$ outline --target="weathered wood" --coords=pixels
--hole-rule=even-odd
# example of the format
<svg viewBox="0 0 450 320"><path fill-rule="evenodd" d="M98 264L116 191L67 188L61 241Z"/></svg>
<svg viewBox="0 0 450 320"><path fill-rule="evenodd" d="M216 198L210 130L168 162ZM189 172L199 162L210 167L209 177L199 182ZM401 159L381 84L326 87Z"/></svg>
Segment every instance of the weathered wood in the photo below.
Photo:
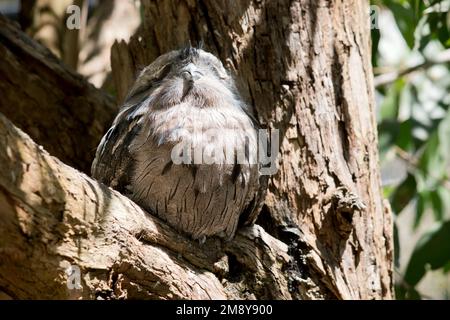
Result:
<svg viewBox="0 0 450 320"><path fill-rule="evenodd" d="M0 295L17 299L121 299L216 299L269 298L286 299L291 298L283 271L290 262L286 245L267 234L258 226L242 230L233 242L225 243L213 238L201 245L182 236L156 218L146 213L127 198L93 180L51 156L0 113ZM67 268L72 265L79 266L81 273L81 290L70 290L67 286Z"/></svg>
<svg viewBox="0 0 450 320"><path fill-rule="evenodd" d="M147 0L142 2L145 20L140 33L136 34L128 44L121 42L113 46L112 59L113 74L120 99L124 97L137 71L161 54L187 44L203 42L205 48L218 56L238 77L243 94L255 108L261 121L270 128L280 130L282 139L279 154L279 172L271 178L265 208L259 221L273 236L290 243L289 252L294 262L288 270L292 296L305 298L372 299L388 299L393 297L392 259L393 255L392 222L389 207L384 204L380 186L373 81L370 54L370 22L368 1L355 0L235 1L206 1L202 0L166 1Z"/></svg>
<svg viewBox="0 0 450 320"><path fill-rule="evenodd" d="M51 154L56 156L66 163L85 172L89 172L90 166L95 154L96 147L104 133L110 125L116 112L116 108L112 98L97 90L79 75L69 70L44 47L31 40L10 21L4 17L0 15L0 90L0 111L32 137L38 143L43 145Z"/></svg>

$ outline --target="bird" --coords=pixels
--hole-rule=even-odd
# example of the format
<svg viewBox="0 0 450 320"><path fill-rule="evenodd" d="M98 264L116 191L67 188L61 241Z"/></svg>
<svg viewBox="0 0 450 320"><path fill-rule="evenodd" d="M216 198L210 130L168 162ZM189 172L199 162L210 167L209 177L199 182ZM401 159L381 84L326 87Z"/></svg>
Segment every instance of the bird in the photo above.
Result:
<svg viewBox="0 0 450 320"><path fill-rule="evenodd" d="M97 149L91 172L95 179L125 195L151 214L155 215L178 231L203 242L209 237L215 236L229 241L234 238L237 228L254 224L262 205L266 187L265 181L259 171L257 156L258 132L261 128L252 108L245 102L237 89L235 79L216 56L200 48L190 46L163 54L142 70L130 90L111 127L103 137Z"/></svg>

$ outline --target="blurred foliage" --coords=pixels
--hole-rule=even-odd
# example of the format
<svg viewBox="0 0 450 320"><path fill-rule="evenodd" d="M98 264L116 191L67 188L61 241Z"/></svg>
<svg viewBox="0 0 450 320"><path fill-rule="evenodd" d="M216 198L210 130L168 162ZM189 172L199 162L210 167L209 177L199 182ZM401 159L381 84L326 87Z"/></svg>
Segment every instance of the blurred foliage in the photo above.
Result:
<svg viewBox="0 0 450 320"><path fill-rule="evenodd" d="M381 77L387 73L395 72L399 75L391 82L377 87L380 152L382 166L388 166L394 159L402 162L406 170L388 184L384 184L385 194L390 200L394 215L400 215L408 207L415 206L415 215L414 228L418 228L426 215L430 215L435 222L433 229L428 231L417 243L400 281L396 285L397 299L418 299L422 298L416 287L428 270L450 271L450 95L450 12L450 0L431 0L427 1L411 0L381 0L372 2L377 12L379 29L372 29L373 55L373 63L376 77ZM394 38L395 30L400 38Z"/></svg>

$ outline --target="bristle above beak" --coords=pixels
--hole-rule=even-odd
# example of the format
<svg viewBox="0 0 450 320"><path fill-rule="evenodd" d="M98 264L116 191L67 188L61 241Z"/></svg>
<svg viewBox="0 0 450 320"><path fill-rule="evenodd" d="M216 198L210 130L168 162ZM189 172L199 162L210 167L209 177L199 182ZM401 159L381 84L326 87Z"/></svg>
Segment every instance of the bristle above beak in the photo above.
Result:
<svg viewBox="0 0 450 320"><path fill-rule="evenodd" d="M198 57L198 52L197 48L191 46L190 42L189 45L181 50L181 59L184 60L191 60L195 57Z"/></svg>

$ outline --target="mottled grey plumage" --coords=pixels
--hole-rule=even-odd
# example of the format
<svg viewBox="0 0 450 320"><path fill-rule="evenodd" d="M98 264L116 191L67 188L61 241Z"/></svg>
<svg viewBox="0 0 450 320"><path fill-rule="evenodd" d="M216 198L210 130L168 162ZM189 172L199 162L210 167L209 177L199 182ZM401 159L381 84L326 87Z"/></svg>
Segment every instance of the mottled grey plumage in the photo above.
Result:
<svg viewBox="0 0 450 320"><path fill-rule="evenodd" d="M261 186L256 157L258 124L238 94L232 79L216 57L200 49L188 48L183 50L173 51L161 56L141 72L117 118L99 145L92 169L93 177L125 194L148 211L157 215L177 229L190 235L196 240L215 235L228 239L232 238L239 223L250 224L256 220L265 187ZM180 141L205 150L212 148L221 152L231 148L246 155L240 162L235 155L232 162L175 164L171 153ZM201 134L209 130L219 133L212 136Z"/></svg>

